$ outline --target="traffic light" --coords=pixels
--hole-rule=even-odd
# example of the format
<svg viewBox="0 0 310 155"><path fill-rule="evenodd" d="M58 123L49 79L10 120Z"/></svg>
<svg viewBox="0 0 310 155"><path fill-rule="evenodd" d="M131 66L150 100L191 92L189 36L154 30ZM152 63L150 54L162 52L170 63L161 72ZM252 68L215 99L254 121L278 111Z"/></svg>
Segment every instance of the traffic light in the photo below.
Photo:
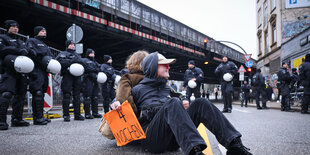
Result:
<svg viewBox="0 0 310 155"><path fill-rule="evenodd" d="M208 40L206 39L203 40L204 46L205 50L207 48L207 44Z"/></svg>
<svg viewBox="0 0 310 155"><path fill-rule="evenodd" d="M252 72L252 68L247 68L247 72L251 73Z"/></svg>

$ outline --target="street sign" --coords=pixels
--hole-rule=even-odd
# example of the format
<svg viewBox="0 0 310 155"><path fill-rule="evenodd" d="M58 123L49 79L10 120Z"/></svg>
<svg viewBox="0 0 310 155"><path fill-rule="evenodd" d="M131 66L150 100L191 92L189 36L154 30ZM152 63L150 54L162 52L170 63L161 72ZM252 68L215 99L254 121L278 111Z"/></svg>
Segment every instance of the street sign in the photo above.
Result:
<svg viewBox="0 0 310 155"><path fill-rule="evenodd" d="M53 93L52 89L53 91L52 82L52 76L49 72L48 77L48 87L47 91L44 95L44 111L48 112L51 108L52 110L53 104Z"/></svg>
<svg viewBox="0 0 310 155"><path fill-rule="evenodd" d="M253 62L250 60L245 63L245 64L247 68L249 68L253 66Z"/></svg>
<svg viewBox="0 0 310 155"><path fill-rule="evenodd" d="M83 44L81 43L77 44L76 45L76 51L75 49L76 53L81 54L83 54Z"/></svg>
<svg viewBox="0 0 310 155"><path fill-rule="evenodd" d="M244 72L240 72L239 75L239 81L244 81Z"/></svg>
<svg viewBox="0 0 310 155"><path fill-rule="evenodd" d="M67 40L71 40L75 43L77 43L81 41L83 37L83 32L82 28L74 24L72 26L68 28L66 35Z"/></svg>
<svg viewBox="0 0 310 155"><path fill-rule="evenodd" d="M246 71L243 65L241 65L238 71L239 73L244 72L242 73L246 72Z"/></svg>
<svg viewBox="0 0 310 155"><path fill-rule="evenodd" d="M252 54L244 54L243 56L247 63L251 58Z"/></svg>

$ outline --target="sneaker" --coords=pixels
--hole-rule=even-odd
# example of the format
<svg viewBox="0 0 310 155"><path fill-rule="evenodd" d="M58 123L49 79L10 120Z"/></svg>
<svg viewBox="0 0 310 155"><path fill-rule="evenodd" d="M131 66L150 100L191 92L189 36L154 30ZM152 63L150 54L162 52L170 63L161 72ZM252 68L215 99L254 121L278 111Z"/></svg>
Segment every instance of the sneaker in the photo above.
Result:
<svg viewBox="0 0 310 155"><path fill-rule="evenodd" d="M251 155L253 154L249 152L250 150L250 149L245 147L242 143L240 138L237 138L233 140L230 145L227 149L226 155Z"/></svg>

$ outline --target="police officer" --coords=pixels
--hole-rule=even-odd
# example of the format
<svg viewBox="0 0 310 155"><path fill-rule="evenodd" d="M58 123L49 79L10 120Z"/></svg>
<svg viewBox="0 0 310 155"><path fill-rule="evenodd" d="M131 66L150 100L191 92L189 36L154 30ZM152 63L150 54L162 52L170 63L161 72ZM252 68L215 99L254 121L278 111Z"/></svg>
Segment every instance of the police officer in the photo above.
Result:
<svg viewBox="0 0 310 155"><path fill-rule="evenodd" d="M232 101L233 85L233 81L232 79L234 75L236 75L238 70L237 66L232 62L227 60L229 59L225 56L222 59L223 62L216 68L215 73L215 74L221 78L221 88L223 96L224 108L222 112L226 112L231 113L232 107ZM227 79L223 77L227 75L231 77L232 77L230 80L224 80Z"/></svg>
<svg viewBox="0 0 310 155"><path fill-rule="evenodd" d="M83 93L84 95L84 102L85 118L87 119L100 118L103 116L98 113L98 94L99 88L97 80L97 75L100 69L100 65L95 61L95 52L94 50L89 48L89 49L86 50L86 58L84 58L85 64L85 70L84 81L85 88ZM90 109L90 105L91 107L92 114L91 116Z"/></svg>
<svg viewBox="0 0 310 155"><path fill-rule="evenodd" d="M253 75L252 82L254 87L255 95L256 105L258 110L263 109L261 108L265 109L268 109L266 105L266 101L267 95L265 89L265 81L263 75L261 73L261 69L257 69L255 74ZM262 96L262 108L260 105L260 96Z"/></svg>
<svg viewBox="0 0 310 155"><path fill-rule="evenodd" d="M243 107L243 103L245 102L245 107L247 107L247 103L249 99L249 95L251 87L250 86L247 82L248 81L244 81L244 83L241 87L242 91L243 95L242 93L243 97L243 102L241 103L241 107Z"/></svg>
<svg viewBox="0 0 310 155"><path fill-rule="evenodd" d="M82 58L75 51L75 44L72 40L67 40L66 43L66 51L60 52L56 58L60 63L62 67L61 71L61 75L63 76L62 80L61 87L63 94L63 117L65 122L70 122L69 107L71 96L73 96L74 116L74 120L82 120L86 119L80 114L80 95L82 83L81 76L83 73L80 75L73 73L74 71L83 72L84 72L84 68L74 68L73 64L77 63L81 65L84 65Z"/></svg>
<svg viewBox="0 0 310 155"><path fill-rule="evenodd" d="M105 113L109 112L109 106L112 101L115 97L115 93L114 84L116 75L113 66L112 68L112 63L113 61L111 56L109 55L104 55L104 64L101 65L101 71L105 73L106 73L108 79L107 80L102 86L102 90L103 102L104 111Z"/></svg>
<svg viewBox="0 0 310 155"><path fill-rule="evenodd" d="M305 58L305 62L300 65L299 70L299 75L301 82L301 84L304 88L304 93L303 97L302 108L301 113L304 114L310 114L309 110L308 112L308 108L310 101L310 54L307 54Z"/></svg>
<svg viewBox="0 0 310 155"><path fill-rule="evenodd" d="M7 110L11 99L14 96L12 103L12 108L13 110L11 122L11 126L29 126L29 123L22 119L23 113L23 109L25 101L25 95L27 91L27 77L25 74L17 73L13 64L13 68L11 64L13 62L14 63L16 56L25 55L29 55L24 42L18 38L17 34L19 30L19 25L16 21L12 20L5 20L5 28L7 29L7 33L3 35L0 35L0 62L1 60L0 68L1 72L0 89L0 130L8 130L8 124L6 123L7 117ZM27 63L22 65L28 65Z"/></svg>
<svg viewBox="0 0 310 155"><path fill-rule="evenodd" d="M293 112L293 111L290 107L289 96L290 98L290 92L289 87L291 80L291 76L288 70L288 66L287 62L283 62L282 64L282 68L279 71L277 75L278 75L278 81L280 82L278 86L280 87L281 91L282 100L281 101L281 111Z"/></svg>
<svg viewBox="0 0 310 155"><path fill-rule="evenodd" d="M294 68L292 70L291 80L292 78L290 85L290 91L293 92L297 91L297 87L298 88L300 84L299 80L299 76L297 72L297 70L298 69Z"/></svg>
<svg viewBox="0 0 310 155"><path fill-rule="evenodd" d="M44 99L44 94L47 90L48 86L48 74L47 69L48 61L49 61L54 57L48 46L44 43L46 38L47 33L45 28L41 26L36 26L34 29L34 38L31 38L27 40L26 44L29 50L33 52L36 56L31 59L33 59L35 64L35 68L33 72L30 73L30 91L33 97L32 100L33 117L34 125L46 125L46 124L51 121L43 117Z"/></svg>
<svg viewBox="0 0 310 155"><path fill-rule="evenodd" d="M184 77L184 85L183 83L184 90L186 86L186 97L190 102L190 98L194 92L194 95L196 99L201 97L200 89L201 83L202 83L204 78L204 74L202 70L199 68L195 66L195 62L194 60L190 60L188 63L188 68L185 72ZM188 84L190 80L194 80L192 81L196 82L196 87L192 88L189 87Z"/></svg>

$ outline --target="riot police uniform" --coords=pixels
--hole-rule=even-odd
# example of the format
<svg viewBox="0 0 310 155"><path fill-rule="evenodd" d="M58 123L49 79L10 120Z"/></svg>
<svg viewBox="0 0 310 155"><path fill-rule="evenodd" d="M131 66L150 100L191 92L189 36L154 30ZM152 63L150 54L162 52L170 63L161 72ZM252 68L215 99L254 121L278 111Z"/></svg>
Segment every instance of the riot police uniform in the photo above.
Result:
<svg viewBox="0 0 310 155"><path fill-rule="evenodd" d="M190 98L192 94L193 92L196 99L201 97L200 86L201 88L201 83L202 83L204 78L204 74L202 70L199 68L195 66L195 64L196 63L192 60L191 60L187 63L194 65L194 67L193 68L189 68L185 71L184 78L184 82L183 87L186 87L186 97L190 102ZM195 88L191 88L188 86L187 86L189 81L194 78L196 79L195 81L197 85Z"/></svg>
<svg viewBox="0 0 310 155"><path fill-rule="evenodd" d="M89 55L90 53L94 53L95 55L95 51L91 49L87 49L86 54L86 58L83 58L85 65L85 72L83 80L85 87L84 92L83 90L84 98L84 102L85 118L87 119L100 118L103 116L98 113L98 98L99 86L97 80L97 75L100 69L100 65L95 61L94 57L90 57ZM92 113L91 115L90 110L91 108Z"/></svg>
<svg viewBox="0 0 310 155"><path fill-rule="evenodd" d="M35 37L27 40L26 44L29 50L31 50L34 54L35 52L35 57L31 58L34 60L35 66L34 71L30 73L30 84L29 82L30 91L32 95L32 100L33 120L35 125L46 125L49 121L43 117L44 99L44 94L47 90L48 86L48 74L45 67L44 60L47 57L53 58L53 55L48 46L44 43L46 37L42 36L38 36L38 33L43 30L45 30L45 28L41 26L36 26L34 29L34 33Z"/></svg>
<svg viewBox="0 0 310 155"><path fill-rule="evenodd" d="M255 93L255 97L257 109L263 109L261 108L267 109L266 102L267 95L265 89L265 82L264 78L261 73L261 70L259 69L257 69L257 71L253 76L252 81L254 88ZM260 96L262 96L262 106L260 106Z"/></svg>
<svg viewBox="0 0 310 155"><path fill-rule="evenodd" d="M115 98L115 93L114 84L116 75L111 63L108 63L108 60L112 59L112 57L108 55L104 55L104 64L101 65L101 69L100 70L105 73L106 73L107 77L107 81L103 84L102 85L102 89L103 103L104 111L105 113L109 112L109 106L114 98Z"/></svg>
<svg viewBox="0 0 310 155"><path fill-rule="evenodd" d="M22 119L23 113L23 109L25 101L25 97L27 90L27 86L28 78L26 74L22 74L17 72L10 64L15 60L16 56L25 55L29 55L24 42L19 39L17 35L9 32L3 35L0 35L0 54L1 66L0 95L0 130L8 130L8 124L6 123L7 117L7 111L10 102L13 96L12 104L13 114L12 112L11 126L29 126L29 123ZM13 20L5 20L5 26L8 31L11 26L15 26L19 27L18 23Z"/></svg>
<svg viewBox="0 0 310 155"><path fill-rule="evenodd" d="M63 102L62 100L63 106L63 113L64 121L70 121L69 108L70 103L71 99L71 96L73 96L73 100L74 114L74 119L77 120L82 120L86 119L80 114L80 96L82 83L81 76L76 76L72 75L69 71L69 67L74 63L77 63L82 65L85 66L83 61L81 57L75 52L76 51L68 48L69 44L74 44L72 41L68 40L66 42L66 47L67 47L66 51L64 51L58 54L56 58L60 63L62 67L61 71L61 75L63 76L61 84L61 88L63 93Z"/></svg>
<svg viewBox="0 0 310 155"><path fill-rule="evenodd" d="M242 93L243 97L243 103L242 101L241 106L242 108L244 103L245 103L245 107L247 107L247 102L248 104L250 90L251 88L249 84L243 84L241 87L242 91L243 95Z"/></svg>
<svg viewBox="0 0 310 155"><path fill-rule="evenodd" d="M221 77L220 84L221 82L221 88L223 97L224 107L223 112L231 112L232 108L232 102L233 84L233 80L228 82L223 79L223 76L227 73L229 73L234 76L235 75L237 74L238 69L236 65L232 62L230 61L226 61L228 62L223 62L216 68L215 73L217 75L220 77Z"/></svg>
<svg viewBox="0 0 310 155"><path fill-rule="evenodd" d="M290 107L290 100L289 102L290 92L289 87L291 80L291 76L287 69L285 68L281 68L278 73L278 81L281 82L277 85L280 87L281 91L282 100L281 101L281 111L292 111Z"/></svg>
<svg viewBox="0 0 310 155"><path fill-rule="evenodd" d="M310 101L310 54L307 54L304 63L300 65L299 70L299 76L301 81L301 85L304 87L304 91L302 107L301 113L306 114L310 114L309 110L308 112L308 108Z"/></svg>

